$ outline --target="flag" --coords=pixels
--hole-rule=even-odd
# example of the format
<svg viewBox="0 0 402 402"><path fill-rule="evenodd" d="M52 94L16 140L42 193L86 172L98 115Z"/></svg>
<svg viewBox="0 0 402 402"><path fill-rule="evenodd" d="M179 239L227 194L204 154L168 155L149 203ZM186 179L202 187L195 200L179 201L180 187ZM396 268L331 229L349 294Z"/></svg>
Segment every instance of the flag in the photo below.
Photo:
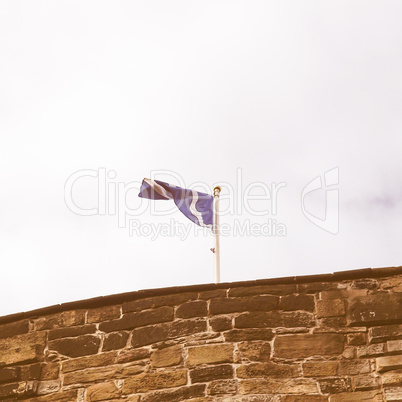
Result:
<svg viewBox="0 0 402 402"><path fill-rule="evenodd" d="M138 197L156 200L167 200L172 199L181 212L189 219L197 225L205 227L212 227L213 223L213 196L190 189L186 189L157 180L151 180L145 178L142 183Z"/></svg>

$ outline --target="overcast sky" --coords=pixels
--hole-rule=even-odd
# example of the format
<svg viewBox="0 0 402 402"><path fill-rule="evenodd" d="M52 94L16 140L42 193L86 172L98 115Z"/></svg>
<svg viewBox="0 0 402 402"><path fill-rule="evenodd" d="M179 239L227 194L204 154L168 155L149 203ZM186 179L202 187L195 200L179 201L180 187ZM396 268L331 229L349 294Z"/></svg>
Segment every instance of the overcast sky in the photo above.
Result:
<svg viewBox="0 0 402 402"><path fill-rule="evenodd" d="M0 316L54 304L141 289L214 282L211 235L202 232L168 202L137 199L139 182L146 176L193 188L223 184L221 207L230 212L220 217L230 233L221 237L221 279L228 282L366 268L402 265L402 23L402 2L398 1L107 1L0 1ZM65 184L70 175L86 169L91 176L109 174L103 181L110 193L98 197L98 178L77 174L70 188L74 204L82 210L98 209L98 214L82 216L65 204ZM330 218L333 229L339 220L339 232L334 234L312 223L306 215ZM261 183L272 189L274 183L283 185L274 197L250 202L250 195L267 193ZM122 217L126 208L132 211L119 223L113 207L113 188L120 188L120 201L128 200L116 209ZM320 176L324 187L305 194L302 212L302 192L306 185ZM324 173L330 171L340 179L325 189ZM179 227L191 229L185 239L174 231ZM153 227L165 230L164 235L146 235ZM280 233L262 233L271 223ZM106 199L106 214L97 201ZM255 183L249 194L244 190ZM246 230L235 234L235 227Z"/></svg>

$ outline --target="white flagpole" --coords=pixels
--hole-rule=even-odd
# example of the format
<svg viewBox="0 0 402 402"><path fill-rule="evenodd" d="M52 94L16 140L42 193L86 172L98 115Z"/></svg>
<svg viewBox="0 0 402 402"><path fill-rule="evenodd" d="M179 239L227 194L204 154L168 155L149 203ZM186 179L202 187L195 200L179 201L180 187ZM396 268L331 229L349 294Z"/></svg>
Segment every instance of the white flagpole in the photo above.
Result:
<svg viewBox="0 0 402 402"><path fill-rule="evenodd" d="M219 231L219 196L221 191L221 187L217 186L213 189L214 200L213 201L213 224L214 244L214 248L213 250L214 254L215 276L215 283L220 283L220 254Z"/></svg>

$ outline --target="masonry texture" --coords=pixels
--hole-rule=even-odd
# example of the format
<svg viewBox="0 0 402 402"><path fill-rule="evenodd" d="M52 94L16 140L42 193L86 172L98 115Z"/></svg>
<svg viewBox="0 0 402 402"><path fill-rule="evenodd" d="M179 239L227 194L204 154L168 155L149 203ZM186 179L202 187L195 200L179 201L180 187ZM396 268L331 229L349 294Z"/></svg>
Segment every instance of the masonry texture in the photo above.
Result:
<svg viewBox="0 0 402 402"><path fill-rule="evenodd" d="M149 290L110 296L53 306L40 310L0 317L0 400L56 401L138 401L142 402L190 400L194 402L215 401L329 402L354 401L402 401L402 267L339 272L334 274Z"/></svg>

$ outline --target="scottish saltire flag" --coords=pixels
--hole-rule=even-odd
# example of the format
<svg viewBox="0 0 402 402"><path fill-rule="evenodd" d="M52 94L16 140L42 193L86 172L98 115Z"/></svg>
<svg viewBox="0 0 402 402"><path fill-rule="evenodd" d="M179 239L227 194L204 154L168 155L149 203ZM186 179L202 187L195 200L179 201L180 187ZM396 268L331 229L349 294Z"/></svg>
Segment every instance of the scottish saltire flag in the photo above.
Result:
<svg viewBox="0 0 402 402"><path fill-rule="evenodd" d="M186 189L157 180L151 180L145 178L142 183L139 195L137 196L144 198L155 200L167 200L172 199L180 210L186 217L199 226L208 227L212 227L213 223L213 196L205 193L198 192L194 190Z"/></svg>

